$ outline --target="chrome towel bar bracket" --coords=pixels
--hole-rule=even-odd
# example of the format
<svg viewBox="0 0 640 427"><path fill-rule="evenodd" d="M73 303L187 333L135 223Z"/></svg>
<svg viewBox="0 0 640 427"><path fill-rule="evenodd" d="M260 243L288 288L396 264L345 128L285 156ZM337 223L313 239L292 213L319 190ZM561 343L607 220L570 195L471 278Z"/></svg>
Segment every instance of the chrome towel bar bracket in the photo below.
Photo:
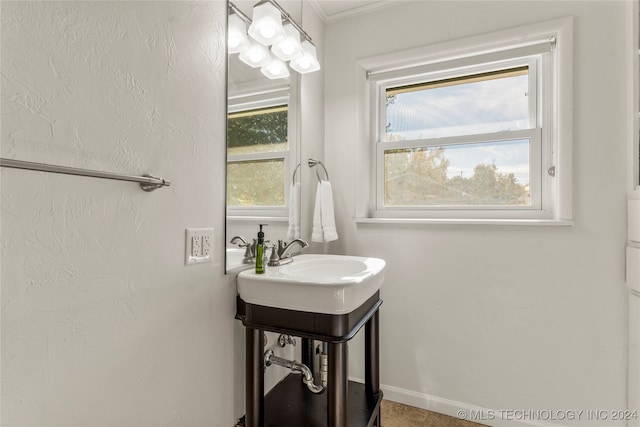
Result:
<svg viewBox="0 0 640 427"><path fill-rule="evenodd" d="M327 170L323 163L321 161L313 159L309 158L311 159L308 159L308 165L310 168L315 167L319 164L321 166L325 173L326 179L326 181L329 181L329 178ZM317 167L316 169L316 173L318 180L319 181L323 181L322 180L319 173Z"/></svg>

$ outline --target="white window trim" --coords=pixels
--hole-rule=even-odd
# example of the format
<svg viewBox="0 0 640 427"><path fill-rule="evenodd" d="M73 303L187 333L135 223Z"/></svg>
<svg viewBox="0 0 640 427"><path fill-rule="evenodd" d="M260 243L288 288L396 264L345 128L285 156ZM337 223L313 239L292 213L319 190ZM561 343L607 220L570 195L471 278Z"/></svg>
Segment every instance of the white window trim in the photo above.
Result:
<svg viewBox="0 0 640 427"><path fill-rule="evenodd" d="M360 60L356 65L357 100L358 104L357 139L361 155L357 160L356 221L360 223L404 223L451 224L533 224L568 225L572 223L572 132L573 18L567 17L502 31ZM459 209L456 216L453 209L443 212L441 217L420 215L413 217L404 214L396 218L386 212L384 217L376 217L375 192L376 171L373 166L377 148L371 143L373 125L377 120L376 112L370 107L374 94L371 90L368 74L398 70L399 75L403 74L402 70L420 64L425 69L433 68L443 62L464 61L468 58L482 55L486 58L517 46L525 51L527 47L552 38L556 39L554 61L549 71L553 71L552 82L544 82L542 87L551 92L542 95L545 99L553 94L554 104L550 117L539 117L548 125L544 126L545 138L551 138L550 151L541 154L549 162L543 168L554 166L556 177L552 180L544 180L543 194L551 200L542 201L552 206L551 211L541 211L537 214L519 218L503 214L508 211L473 210L473 217Z"/></svg>
<svg viewBox="0 0 640 427"><path fill-rule="evenodd" d="M272 207L227 207L227 215L236 219L245 218L288 218L289 212L289 198L290 184L289 180L296 165L292 164L297 157L296 149L298 145L296 139L298 134L297 129L296 108L292 108L291 101L294 97L289 85L284 86L275 84L266 86L262 81L257 84L250 83L238 86L228 97L228 113L269 107L284 104L288 104L288 140L289 150L239 155L227 155L226 163L233 162L256 160L284 159L285 168L284 197L284 206Z"/></svg>

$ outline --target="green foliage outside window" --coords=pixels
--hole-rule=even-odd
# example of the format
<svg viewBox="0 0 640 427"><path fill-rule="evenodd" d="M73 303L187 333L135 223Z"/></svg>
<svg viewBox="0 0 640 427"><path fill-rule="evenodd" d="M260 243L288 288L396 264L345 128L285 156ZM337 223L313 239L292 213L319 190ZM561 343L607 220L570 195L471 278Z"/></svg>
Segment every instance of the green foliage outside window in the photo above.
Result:
<svg viewBox="0 0 640 427"><path fill-rule="evenodd" d="M472 177L449 176L449 161L445 156L445 150L441 148L420 148L416 149L385 150L385 206L423 206L446 205L461 206L478 205L515 206L529 206L530 199L528 186L518 183L513 173L501 173L495 165L479 163L475 166Z"/></svg>
<svg viewBox="0 0 640 427"><path fill-rule="evenodd" d="M227 143L227 205L231 207L285 207L285 158L288 154L288 110L287 105L250 110L228 114ZM251 158L260 153L274 153L272 158Z"/></svg>
<svg viewBox="0 0 640 427"><path fill-rule="evenodd" d="M287 105L229 114L228 120L227 139L228 154L234 154L253 153L262 152L283 151L288 149L288 116Z"/></svg>
<svg viewBox="0 0 640 427"><path fill-rule="evenodd" d="M281 159L271 160L229 162L227 168L227 205L233 207L251 206L256 207L283 207L285 203L284 190L284 161Z"/></svg>

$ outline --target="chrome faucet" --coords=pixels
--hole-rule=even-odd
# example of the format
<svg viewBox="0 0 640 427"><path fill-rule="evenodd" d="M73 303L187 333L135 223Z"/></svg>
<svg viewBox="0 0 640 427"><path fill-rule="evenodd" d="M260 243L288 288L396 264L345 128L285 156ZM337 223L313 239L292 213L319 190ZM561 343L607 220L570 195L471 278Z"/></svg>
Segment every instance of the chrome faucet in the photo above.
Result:
<svg viewBox="0 0 640 427"><path fill-rule="evenodd" d="M293 240L287 244L280 240L278 241L278 245L273 245L270 259L267 265L272 267L277 266L283 265L289 263L293 261L292 255L290 253L291 248L295 244L299 245L301 250L302 249L309 246L305 240L297 238Z"/></svg>
<svg viewBox="0 0 640 427"><path fill-rule="evenodd" d="M252 243L250 243L242 236L234 236L230 241L231 244L234 244L241 248L245 249L242 262L244 264L249 264L255 262L256 251L257 239L253 239ZM265 243L269 243L269 240L265 240Z"/></svg>
<svg viewBox="0 0 640 427"><path fill-rule="evenodd" d="M255 253L256 239L254 239L253 243L248 243L244 237L240 236L234 236L229 243L235 244L239 247L245 249L245 253L244 253L242 262L245 264L254 262L255 257Z"/></svg>
<svg viewBox="0 0 640 427"><path fill-rule="evenodd" d="M239 240L241 243L237 246L243 247L247 245L248 245L248 243L244 237L240 236L235 236L231 239L230 243L233 244L237 244Z"/></svg>

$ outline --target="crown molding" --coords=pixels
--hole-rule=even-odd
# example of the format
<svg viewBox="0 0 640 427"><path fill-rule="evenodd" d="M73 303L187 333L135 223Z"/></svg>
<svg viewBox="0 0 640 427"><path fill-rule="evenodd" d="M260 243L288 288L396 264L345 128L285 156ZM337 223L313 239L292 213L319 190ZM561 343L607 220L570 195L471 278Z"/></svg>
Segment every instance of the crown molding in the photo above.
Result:
<svg viewBox="0 0 640 427"><path fill-rule="evenodd" d="M328 24L342 20L347 18L372 12L406 3L411 0L370 0L367 4L363 4L332 13L328 12L322 3L326 3L331 2L331 0L307 0L320 17L324 23ZM345 2L343 3L347 4L350 2Z"/></svg>

